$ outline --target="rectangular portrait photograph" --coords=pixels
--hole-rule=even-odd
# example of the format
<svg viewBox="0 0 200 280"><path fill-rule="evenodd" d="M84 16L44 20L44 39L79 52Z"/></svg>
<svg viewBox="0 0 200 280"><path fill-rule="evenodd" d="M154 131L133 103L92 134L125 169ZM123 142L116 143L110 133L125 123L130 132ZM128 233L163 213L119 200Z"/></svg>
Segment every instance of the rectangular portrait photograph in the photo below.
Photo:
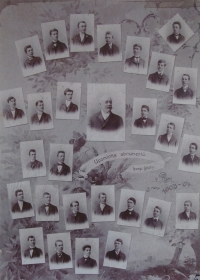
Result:
<svg viewBox="0 0 200 280"><path fill-rule="evenodd" d="M199 193L177 193L176 196L176 229L198 229L199 223Z"/></svg>
<svg viewBox="0 0 200 280"><path fill-rule="evenodd" d="M47 234L47 240L48 250L49 262L50 270L59 269L73 268L72 257L71 240L69 231L64 233Z"/></svg>
<svg viewBox="0 0 200 280"><path fill-rule="evenodd" d="M75 274L99 274L99 238L76 238L75 243Z"/></svg>
<svg viewBox="0 0 200 280"><path fill-rule="evenodd" d="M155 146L155 150L160 150L166 152L173 153L177 154L181 136L182 131L184 122L184 118L178 117L172 115L162 114L161 117L159 126L157 134Z"/></svg>
<svg viewBox="0 0 200 280"><path fill-rule="evenodd" d="M121 192L120 200L119 205L117 224L121 225L128 226L140 227L141 223L142 214L144 201L145 192L144 191L140 191L127 189L122 189Z"/></svg>
<svg viewBox="0 0 200 280"><path fill-rule="evenodd" d="M32 197L30 185L30 181L21 181L23 182L19 182L8 184L7 183L8 196L10 207L12 219L16 219L23 218L32 217L35 215L34 213Z"/></svg>
<svg viewBox="0 0 200 280"><path fill-rule="evenodd" d="M37 228L31 228L19 229L20 244L21 252L22 265L36 264L45 263L45 256L44 245L43 234L43 230L42 226Z"/></svg>
<svg viewBox="0 0 200 280"><path fill-rule="evenodd" d="M198 68L197 68L176 67L175 66L174 81L174 86L173 103L178 104L186 104L195 105L196 103L197 82L198 78Z"/></svg>
<svg viewBox="0 0 200 280"><path fill-rule="evenodd" d="M141 232L142 232L163 237L164 235L168 220L170 210L171 206L171 202L165 201L150 197L148 201L143 219L141 230Z"/></svg>
<svg viewBox="0 0 200 280"><path fill-rule="evenodd" d="M4 124L5 127L10 127L25 124L29 123L28 122L26 114L24 99L23 95L22 88L14 88L16 89L11 89L3 91L0 91L0 101L1 111L3 116Z"/></svg>
<svg viewBox="0 0 200 280"><path fill-rule="evenodd" d="M149 58L150 42L150 38L143 37L127 36L126 45L125 57L124 68L124 72L131 73L139 74L143 74L145 75L147 74Z"/></svg>
<svg viewBox="0 0 200 280"><path fill-rule="evenodd" d="M57 89L56 110L56 119L70 119L79 120L80 115L81 97L81 83L57 82Z"/></svg>
<svg viewBox="0 0 200 280"><path fill-rule="evenodd" d="M50 147L49 166L49 180L66 181L72 181L72 170L73 164L72 166L73 158L73 145L69 144L54 144L50 143Z"/></svg>
<svg viewBox="0 0 200 280"><path fill-rule="evenodd" d="M132 134L147 135L155 135L156 129L156 121L157 103L157 99L149 98L134 98L133 101L133 117Z"/></svg>
<svg viewBox="0 0 200 280"><path fill-rule="evenodd" d="M30 130L34 130L51 129L54 127L53 124L53 117L52 108L51 93L49 92L45 92L43 93L39 93L27 94L28 104L28 112L29 116Z"/></svg>
<svg viewBox="0 0 200 280"><path fill-rule="evenodd" d="M162 53L154 52L152 52L151 59L149 67L147 83L146 88L153 89L155 90L169 92L171 80L172 75L174 66L175 58L175 56Z"/></svg>
<svg viewBox="0 0 200 280"><path fill-rule="evenodd" d="M87 52L94 51L94 14L70 14L70 51L73 52Z"/></svg>
<svg viewBox="0 0 200 280"><path fill-rule="evenodd" d="M126 84L88 84L87 87L87 141L125 141L125 118L126 88Z"/></svg>
<svg viewBox="0 0 200 280"><path fill-rule="evenodd" d="M115 186L113 185L100 185L102 186L96 185L92 185L91 188L91 200L92 218L92 222L100 222L111 221L115 221Z"/></svg>
<svg viewBox="0 0 200 280"><path fill-rule="evenodd" d="M69 50L67 38L66 25L65 20L62 20L58 21L46 22L41 24L42 30L44 48L45 52L45 56L46 60L58 59L62 58L69 57Z"/></svg>
<svg viewBox="0 0 200 280"><path fill-rule="evenodd" d="M59 195L58 186L50 185L36 185L35 188L35 201L36 217L36 221L59 221Z"/></svg>
<svg viewBox="0 0 200 280"><path fill-rule="evenodd" d="M89 228L88 214L86 197L86 193L75 193L73 194L64 194L63 197L63 204L64 214L65 220L66 230L75 230L80 229Z"/></svg>
<svg viewBox="0 0 200 280"><path fill-rule="evenodd" d="M178 170L192 172L196 173L200 173L200 136L191 135L187 134L184 134L183 137L181 151L181 155L180 157Z"/></svg>
<svg viewBox="0 0 200 280"><path fill-rule="evenodd" d="M111 24L107 25L97 25L97 35L98 55L98 62L99 62L122 61L121 40L121 25L119 24Z"/></svg>
<svg viewBox="0 0 200 280"><path fill-rule="evenodd" d="M130 244L131 240L131 234L121 232L109 231L108 232L104 259L103 266L111 267L115 268L126 269L129 255Z"/></svg>
<svg viewBox="0 0 200 280"><path fill-rule="evenodd" d="M29 37L15 42L19 59L20 64L23 76L24 77L25 77L39 73L46 71L46 68L42 51L39 40L38 35L34 35L36 36Z"/></svg>
<svg viewBox="0 0 200 280"><path fill-rule="evenodd" d="M44 150L43 144L43 140L33 140L35 141L30 141L20 142L20 150L21 156L22 170L23 178L37 177L42 176L46 176L46 168Z"/></svg>

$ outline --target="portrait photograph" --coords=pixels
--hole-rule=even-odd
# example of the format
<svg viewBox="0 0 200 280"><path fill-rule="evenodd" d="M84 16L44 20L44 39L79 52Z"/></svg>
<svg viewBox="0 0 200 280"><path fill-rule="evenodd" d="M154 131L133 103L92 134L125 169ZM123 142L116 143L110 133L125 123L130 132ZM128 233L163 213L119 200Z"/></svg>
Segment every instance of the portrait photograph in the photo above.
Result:
<svg viewBox="0 0 200 280"><path fill-rule="evenodd" d="M92 218L92 222L100 222L111 221L115 221L115 186L113 185L92 185L91 188L91 200Z"/></svg>
<svg viewBox="0 0 200 280"><path fill-rule="evenodd" d="M66 26L65 20L59 20L61 21L56 21L41 23L43 39L44 48L45 52L45 56L46 60L58 59L62 58L69 57L69 49L67 37Z"/></svg>
<svg viewBox="0 0 200 280"><path fill-rule="evenodd" d="M64 214L65 220L66 230L75 230L80 229L89 228L88 214L86 197L86 193L75 193L73 194L64 194L63 197L63 204Z"/></svg>
<svg viewBox="0 0 200 280"><path fill-rule="evenodd" d="M94 51L94 14L70 14L70 51L73 52L83 52Z"/></svg>
<svg viewBox="0 0 200 280"><path fill-rule="evenodd" d="M57 82L57 89L56 110L56 119L70 119L79 120L80 115L81 99L81 83Z"/></svg>
<svg viewBox="0 0 200 280"><path fill-rule="evenodd" d="M164 236L165 231L168 220L170 210L171 206L171 202L165 201L150 197L147 204L142 224L141 231L142 232L158 236Z"/></svg>
<svg viewBox="0 0 200 280"><path fill-rule="evenodd" d="M30 130L34 130L51 129L54 127L53 124L53 117L52 108L51 93L49 92L45 92L43 93L39 93L27 94L28 104L28 112L29 116Z"/></svg>
<svg viewBox="0 0 200 280"><path fill-rule="evenodd" d="M175 58L175 56L162 53L154 52L152 52L149 68L147 82L146 88L162 91L167 92L169 92L172 75L174 66Z"/></svg>
<svg viewBox="0 0 200 280"><path fill-rule="evenodd" d="M129 255L129 251L131 239L131 234L121 232L109 231L108 232L104 259L103 266L118 268L122 269L126 269Z"/></svg>
<svg viewBox="0 0 200 280"><path fill-rule="evenodd" d="M177 13L174 17L167 22L158 32L162 37L168 44L174 52L175 52L194 35L194 33L188 25L178 13Z"/></svg>
<svg viewBox="0 0 200 280"><path fill-rule="evenodd" d="M35 188L35 201L36 217L36 221L59 221L59 195L58 186L50 185L36 185Z"/></svg>
<svg viewBox="0 0 200 280"><path fill-rule="evenodd" d="M19 182L8 184L7 183L8 197L10 206L11 214L12 219L16 219L23 218L32 217L35 215L34 212L31 190L29 181L21 181L23 182Z"/></svg>
<svg viewBox="0 0 200 280"><path fill-rule="evenodd" d="M63 233L47 234L47 244L48 248L49 264L50 270L56 269L60 269L73 268L72 255L71 243L70 232L65 232Z"/></svg>
<svg viewBox="0 0 200 280"><path fill-rule="evenodd" d="M125 55L124 68L124 72L131 73L139 74L143 74L145 75L147 74L149 58L150 42L150 38L143 37L127 36L126 45Z"/></svg>
<svg viewBox="0 0 200 280"><path fill-rule="evenodd" d="M176 193L176 229L198 229L199 221L199 193Z"/></svg>
<svg viewBox="0 0 200 280"><path fill-rule="evenodd" d="M126 84L88 84L87 87L87 141L125 141L125 118L126 88Z"/></svg>
<svg viewBox="0 0 200 280"><path fill-rule="evenodd" d="M76 238L75 243L75 274L98 274L99 272L99 238Z"/></svg>
<svg viewBox="0 0 200 280"><path fill-rule="evenodd" d="M35 141L30 141L20 142L20 150L21 156L22 170L23 178L46 176L46 168L44 150L43 144L43 140L33 140Z"/></svg>
<svg viewBox="0 0 200 280"><path fill-rule="evenodd" d="M73 149L73 145L69 144L54 144L50 143L50 147L49 166L49 180L66 181L72 181L72 175Z"/></svg>
<svg viewBox="0 0 200 280"><path fill-rule="evenodd" d="M38 35L37 35L16 41L15 43L18 55L23 77L25 77L39 73L46 71L46 68L42 51L39 40Z"/></svg>
<svg viewBox="0 0 200 280"><path fill-rule="evenodd" d="M155 146L155 150L160 150L166 152L173 153L177 154L181 136L184 122L184 118L173 116L174 115L161 114L161 117L159 127L157 133Z"/></svg>
<svg viewBox="0 0 200 280"><path fill-rule="evenodd" d="M192 172L196 173L200 173L200 136L191 135L187 134L184 134L183 136L181 150L181 155L179 161L179 165L178 170Z"/></svg>
<svg viewBox="0 0 200 280"><path fill-rule="evenodd" d="M43 230L42 226L37 228L31 228L19 229L20 244L21 252L22 265L36 264L45 263L45 256L44 245L43 234Z"/></svg>
<svg viewBox="0 0 200 280"><path fill-rule="evenodd" d="M97 25L97 36L98 56L98 62L99 62L122 61L121 40L121 25L119 24L111 24L107 25Z"/></svg>
<svg viewBox="0 0 200 280"><path fill-rule="evenodd" d="M142 215L144 200L145 192L143 191L132 190L126 189L122 189L119 204L118 213L117 224L121 225L128 226L140 227L141 223Z"/></svg>
<svg viewBox="0 0 200 280"><path fill-rule="evenodd" d="M156 121L157 103L157 99L149 98L134 98L133 101L133 109L132 134L147 135L155 135L156 131Z"/></svg>
<svg viewBox="0 0 200 280"><path fill-rule="evenodd" d="M196 105L197 82L198 78L198 68L197 68L176 67L175 66L174 77L174 86L173 103L178 104L185 104Z"/></svg>
<svg viewBox="0 0 200 280"><path fill-rule="evenodd" d="M28 122L26 114L24 99L23 95L22 88L14 88L16 89L11 89L3 91L0 91L0 101L1 111L3 116L4 126L7 127L17 126L18 125L27 124Z"/></svg>

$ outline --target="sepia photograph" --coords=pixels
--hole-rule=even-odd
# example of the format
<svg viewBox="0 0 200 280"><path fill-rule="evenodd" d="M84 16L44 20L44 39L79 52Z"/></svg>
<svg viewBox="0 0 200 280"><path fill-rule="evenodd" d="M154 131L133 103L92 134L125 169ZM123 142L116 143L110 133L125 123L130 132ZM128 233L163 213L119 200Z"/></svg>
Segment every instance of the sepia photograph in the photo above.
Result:
<svg viewBox="0 0 200 280"><path fill-rule="evenodd" d="M62 58L69 57L69 50L67 38L66 25L65 20L59 20L61 21L56 21L41 23L43 39L44 48L45 52L45 56L46 60L58 59Z"/></svg>
<svg viewBox="0 0 200 280"><path fill-rule="evenodd" d="M81 98L81 83L57 82L57 89L56 110L56 119L70 119L79 120L80 116Z"/></svg>
<svg viewBox="0 0 200 280"><path fill-rule="evenodd" d="M27 94L28 104L28 112L29 116L30 130L34 130L51 129L54 127L53 124L53 117L52 108L51 93L49 92L45 92L43 93L39 93Z"/></svg>
<svg viewBox="0 0 200 280"><path fill-rule="evenodd" d="M126 45L125 55L124 72L129 73L141 74L145 75L147 74L149 58L150 42L150 38L143 37L127 36Z"/></svg>
<svg viewBox="0 0 200 280"><path fill-rule="evenodd" d="M76 238L75 245L75 274L98 274L99 272L99 238Z"/></svg>
<svg viewBox="0 0 200 280"><path fill-rule="evenodd" d="M23 178L46 176L46 168L44 150L43 144L43 140L33 140L35 141L30 141L20 142L20 150L21 156L22 170Z"/></svg>
<svg viewBox="0 0 200 280"><path fill-rule="evenodd" d="M99 62L122 61L121 40L121 25L119 24L112 24L108 25L97 25L97 36L98 56L98 62Z"/></svg>
<svg viewBox="0 0 200 280"><path fill-rule="evenodd" d="M126 84L87 84L87 141L125 141L125 113L126 91Z"/></svg>
<svg viewBox="0 0 200 280"><path fill-rule="evenodd" d="M44 60L42 51L39 40L38 35L34 35L36 36L29 37L15 42L19 59L20 64L23 76L24 77L47 71L46 70L46 68Z"/></svg>
<svg viewBox="0 0 200 280"><path fill-rule="evenodd" d="M10 127L25 124L29 123L28 122L26 114L24 99L23 95L22 88L15 88L13 89L6 90L4 91L0 91L0 102L1 110L4 122L4 126L6 127Z"/></svg>

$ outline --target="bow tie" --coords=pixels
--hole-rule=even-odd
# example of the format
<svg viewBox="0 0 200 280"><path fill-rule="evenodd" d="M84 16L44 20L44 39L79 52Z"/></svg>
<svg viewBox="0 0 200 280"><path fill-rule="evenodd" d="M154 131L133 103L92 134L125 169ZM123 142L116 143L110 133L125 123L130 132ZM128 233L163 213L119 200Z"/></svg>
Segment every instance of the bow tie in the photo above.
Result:
<svg viewBox="0 0 200 280"><path fill-rule="evenodd" d="M63 166L63 164L57 163L58 166Z"/></svg>
<svg viewBox="0 0 200 280"><path fill-rule="evenodd" d="M57 253L57 255L59 258L62 257L62 253L60 254Z"/></svg>
<svg viewBox="0 0 200 280"><path fill-rule="evenodd" d="M45 209L47 206L49 209L49 205L45 205Z"/></svg>
<svg viewBox="0 0 200 280"><path fill-rule="evenodd" d="M157 222L157 219L153 219L154 222Z"/></svg>
<svg viewBox="0 0 200 280"><path fill-rule="evenodd" d="M143 117L142 120L147 120L147 118Z"/></svg>
<svg viewBox="0 0 200 280"><path fill-rule="evenodd" d="M30 251L32 251L36 248L35 247L33 248L29 248Z"/></svg>

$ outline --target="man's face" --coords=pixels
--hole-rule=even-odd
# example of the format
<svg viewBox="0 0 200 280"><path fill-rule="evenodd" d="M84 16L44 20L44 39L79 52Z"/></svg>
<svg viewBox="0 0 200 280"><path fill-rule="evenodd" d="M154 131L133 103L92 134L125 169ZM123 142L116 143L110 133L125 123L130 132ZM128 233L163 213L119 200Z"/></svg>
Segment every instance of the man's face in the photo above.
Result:
<svg viewBox="0 0 200 280"><path fill-rule="evenodd" d="M158 208L154 208L153 215L154 218L156 218L160 216L160 210Z"/></svg>
<svg viewBox="0 0 200 280"><path fill-rule="evenodd" d="M67 101L71 101L72 99L73 93L71 92L66 92L66 99Z"/></svg>
<svg viewBox="0 0 200 280"><path fill-rule="evenodd" d="M52 41L56 42L58 39L58 32L57 31L53 31L51 34Z"/></svg>
<svg viewBox="0 0 200 280"><path fill-rule="evenodd" d="M45 196L44 194L44 203L46 204L50 204L51 200L51 195L46 194Z"/></svg>
<svg viewBox="0 0 200 280"><path fill-rule="evenodd" d="M106 204L106 195L101 194L100 197L99 201L100 199L100 203L105 204Z"/></svg>
<svg viewBox="0 0 200 280"><path fill-rule="evenodd" d="M33 48L31 47L29 48L27 48L26 52L28 57L33 57Z"/></svg>
<svg viewBox="0 0 200 280"><path fill-rule="evenodd" d="M79 210L79 204L75 202L73 202L72 209L74 213L77 213Z"/></svg>
<svg viewBox="0 0 200 280"><path fill-rule="evenodd" d="M30 161L32 162L36 160L36 152L30 152Z"/></svg>
<svg viewBox="0 0 200 280"><path fill-rule="evenodd" d="M105 39L107 44L108 44L112 43L113 39L112 35L110 34L106 34Z"/></svg>
<svg viewBox="0 0 200 280"><path fill-rule="evenodd" d="M180 31L180 26L177 24L173 24L173 27L174 35L179 35Z"/></svg>
<svg viewBox="0 0 200 280"><path fill-rule="evenodd" d="M121 242L117 241L116 242L115 240L114 245L115 250L120 250L121 246Z"/></svg>
<svg viewBox="0 0 200 280"><path fill-rule="evenodd" d="M63 153L59 153L57 159L58 157L58 161L61 163L64 163L65 158L65 154Z"/></svg>
<svg viewBox="0 0 200 280"><path fill-rule="evenodd" d="M149 112L148 111L146 108L141 108L141 115L144 119L145 118L147 117Z"/></svg>
<svg viewBox="0 0 200 280"><path fill-rule="evenodd" d="M45 111L44 110L44 103L42 102L38 102L38 105L36 106L38 111L41 112Z"/></svg>
<svg viewBox="0 0 200 280"><path fill-rule="evenodd" d="M158 70L159 72L163 72L165 67L165 63L161 62L162 63L158 63Z"/></svg>
<svg viewBox="0 0 200 280"><path fill-rule="evenodd" d="M79 31L84 34L86 31L86 24L84 23L80 23L79 26Z"/></svg>
<svg viewBox="0 0 200 280"><path fill-rule="evenodd" d="M139 56L139 55L141 51L140 47L136 46L133 48L133 52L134 56Z"/></svg>
<svg viewBox="0 0 200 280"><path fill-rule="evenodd" d="M88 257L91 255L91 248L87 247L86 247L84 251L84 255Z"/></svg>
<svg viewBox="0 0 200 280"><path fill-rule="evenodd" d="M133 201L132 200L128 200L127 203L128 210L129 209L133 209L135 205Z"/></svg>
<svg viewBox="0 0 200 280"><path fill-rule="evenodd" d="M62 253L63 249L63 242L58 241L57 243L56 241L56 250L58 253Z"/></svg>
<svg viewBox="0 0 200 280"><path fill-rule="evenodd" d="M189 80L188 76L183 75L182 78L182 84L183 86L187 86L189 84Z"/></svg>
<svg viewBox="0 0 200 280"><path fill-rule="evenodd" d="M100 105L101 109L104 113L110 113L112 109L112 99L110 98L103 98L101 101Z"/></svg>
<svg viewBox="0 0 200 280"><path fill-rule="evenodd" d="M191 210L191 206L189 202L185 202L184 204L184 208L186 212L189 212Z"/></svg>
<svg viewBox="0 0 200 280"><path fill-rule="evenodd" d="M190 145L189 150L191 155L192 155L196 154L196 150L197 152L195 145Z"/></svg>
<svg viewBox="0 0 200 280"><path fill-rule="evenodd" d="M29 241L29 246L31 247L35 247L35 238L29 238L28 243Z"/></svg>
<svg viewBox="0 0 200 280"><path fill-rule="evenodd" d="M16 100L14 98L9 101L9 105L11 109L15 109L16 105Z"/></svg>
<svg viewBox="0 0 200 280"><path fill-rule="evenodd" d="M170 124L168 124L167 127L167 134L172 134L174 129L174 126Z"/></svg>
<svg viewBox="0 0 200 280"><path fill-rule="evenodd" d="M23 192L19 192L18 191L17 196L18 201L23 201L24 197Z"/></svg>

